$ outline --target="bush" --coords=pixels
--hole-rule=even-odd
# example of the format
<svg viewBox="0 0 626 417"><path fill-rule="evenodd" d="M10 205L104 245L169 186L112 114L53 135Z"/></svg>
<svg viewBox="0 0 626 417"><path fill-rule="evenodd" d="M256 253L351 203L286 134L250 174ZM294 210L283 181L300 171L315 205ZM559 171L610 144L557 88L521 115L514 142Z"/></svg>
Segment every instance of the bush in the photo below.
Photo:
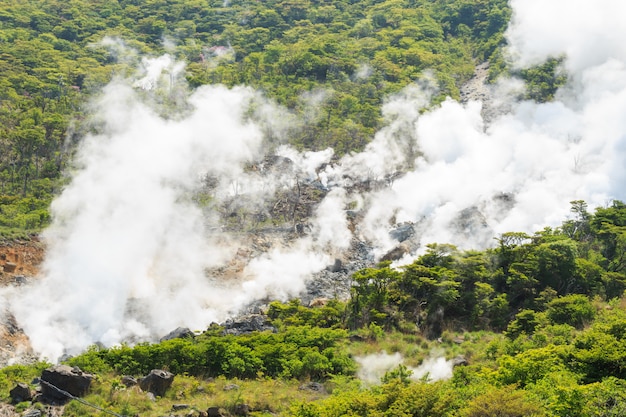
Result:
<svg viewBox="0 0 626 417"><path fill-rule="evenodd" d="M557 298L548 303L547 316L552 324L568 324L579 329L588 323L592 321L595 316L595 310L591 302L586 296L579 294L572 294Z"/></svg>

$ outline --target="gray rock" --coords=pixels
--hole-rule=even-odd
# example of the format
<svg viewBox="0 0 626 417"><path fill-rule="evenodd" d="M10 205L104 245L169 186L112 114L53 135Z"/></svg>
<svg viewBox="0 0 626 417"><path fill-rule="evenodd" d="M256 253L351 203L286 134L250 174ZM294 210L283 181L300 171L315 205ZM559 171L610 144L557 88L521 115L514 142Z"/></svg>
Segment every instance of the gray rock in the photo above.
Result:
<svg viewBox="0 0 626 417"><path fill-rule="evenodd" d="M190 408L188 404L173 404L172 406L172 410L174 411L178 411Z"/></svg>
<svg viewBox="0 0 626 417"><path fill-rule="evenodd" d="M223 411L220 407L214 406L207 408L207 417L223 417L225 416L224 409Z"/></svg>
<svg viewBox="0 0 626 417"><path fill-rule="evenodd" d="M48 399L57 400L66 400L69 398L59 390L67 392L73 396L80 397L86 394L89 390L93 375L82 372L78 367L72 367L65 365L58 365L44 370L40 379L43 396Z"/></svg>
<svg viewBox="0 0 626 417"><path fill-rule="evenodd" d="M179 327L177 328L161 338L160 337L160 342L161 342L174 339L185 338L194 338L195 336L193 332L188 328Z"/></svg>
<svg viewBox="0 0 626 417"><path fill-rule="evenodd" d="M270 325L267 316L259 314L251 314L234 319L230 319L223 323L224 333L227 334L239 335L259 331L270 331L275 332L276 328Z"/></svg>
<svg viewBox="0 0 626 417"><path fill-rule="evenodd" d="M233 412L235 416L248 416L250 413L250 408L248 404L242 403L235 405Z"/></svg>
<svg viewBox="0 0 626 417"><path fill-rule="evenodd" d="M317 392L322 393L326 393L326 389L325 388L321 383L315 382L309 382L299 386L298 390L304 390Z"/></svg>
<svg viewBox="0 0 626 417"><path fill-rule="evenodd" d="M396 225L389 233L391 237L399 242L403 242L407 240L415 234L415 228L413 223L407 222Z"/></svg>
<svg viewBox="0 0 626 417"><path fill-rule="evenodd" d="M462 366L467 366L469 363L467 359L462 355L458 355L458 356L453 359L452 358L452 363L453 367Z"/></svg>
<svg viewBox="0 0 626 417"><path fill-rule="evenodd" d="M41 417L42 415L42 414L41 410L35 409L28 409L22 413L22 417Z"/></svg>
<svg viewBox="0 0 626 417"><path fill-rule="evenodd" d="M331 272L333 273L337 273L342 271L345 269L343 265L343 263L341 259L335 259L333 265L329 265L326 269Z"/></svg>
<svg viewBox="0 0 626 417"><path fill-rule="evenodd" d="M149 392L157 396L163 397L168 388L170 387L174 379L174 375L168 371L155 369L150 372L147 376L143 378L139 381L139 385L142 390Z"/></svg>
<svg viewBox="0 0 626 417"><path fill-rule="evenodd" d="M223 389L224 391L239 390L239 385L235 384L226 384Z"/></svg>
<svg viewBox="0 0 626 417"><path fill-rule="evenodd" d="M134 378L130 376L123 376L121 380L122 384L123 384L127 387L131 387L137 385L138 383L138 381Z"/></svg>

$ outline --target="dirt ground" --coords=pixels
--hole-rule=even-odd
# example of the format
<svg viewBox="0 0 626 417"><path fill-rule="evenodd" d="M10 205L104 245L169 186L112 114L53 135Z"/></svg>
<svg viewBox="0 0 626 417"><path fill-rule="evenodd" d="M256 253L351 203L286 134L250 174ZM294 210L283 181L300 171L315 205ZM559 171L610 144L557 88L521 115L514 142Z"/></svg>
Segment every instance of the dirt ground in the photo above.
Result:
<svg viewBox="0 0 626 417"><path fill-rule="evenodd" d="M29 240L9 241L0 241L0 287L19 285L29 278L37 277L44 257L44 245L37 237L33 237ZM0 367L15 363L24 363L31 362L36 359L32 354L28 338L23 332L12 315L5 311L0 311ZM0 410L0 417L4 415Z"/></svg>
<svg viewBox="0 0 626 417"><path fill-rule="evenodd" d="M5 285L15 282L16 278L23 277L36 277L39 272L39 268L43 260L44 254L44 246L37 237L33 237L29 240L11 241L0 241L0 284Z"/></svg>

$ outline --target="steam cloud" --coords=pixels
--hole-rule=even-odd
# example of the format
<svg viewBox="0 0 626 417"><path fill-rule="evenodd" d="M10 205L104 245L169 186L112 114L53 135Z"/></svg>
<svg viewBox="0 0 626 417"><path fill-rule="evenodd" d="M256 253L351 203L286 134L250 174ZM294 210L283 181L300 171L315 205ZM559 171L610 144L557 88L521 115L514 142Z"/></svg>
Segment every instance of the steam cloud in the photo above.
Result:
<svg viewBox="0 0 626 417"><path fill-rule="evenodd" d="M4 290L5 307L14 313L38 353L54 362L65 352L76 353L97 340L109 345L127 341L152 340L181 325L201 330L211 322L222 320L248 303L266 297L284 298L297 295L311 276L346 251L353 241L367 242L377 258L400 243L389 230L406 221L417 230L407 243L406 263L429 242L449 242L464 248L488 246L497 234L508 231L532 231L561 222L568 212L570 200L585 199L592 207L625 197L626 101L626 27L621 23L626 7L620 0L576 0L565 6L555 0L512 0L514 18L507 33L512 60L521 68L562 54L569 81L550 104L519 100L505 88L494 90L495 100L508 103L510 110L486 122L481 115L482 103L473 101L463 104L449 100L421 115L433 89L427 83L409 86L383 106L387 122L364 151L331 163L332 151L300 153L288 147L268 148L267 130L279 139L290 132L279 120L290 120L289 113L267 102L249 88L201 87L183 102L190 107L178 117L164 118L145 99L142 90L176 89L183 67L167 56L143 62L145 69L132 88L118 80L107 87L96 105L101 132L85 138L77 154L73 180L53 204L54 223L44 234L49 249L40 281L22 289ZM277 192L297 185L296 181L319 181L328 192L310 221L310 230L290 242L276 242L260 255L242 257L251 238L227 231L216 214L193 199L206 177L216 179L208 200L235 203L241 195L250 204L265 201ZM245 167L270 152L290 159L297 175L257 176ZM367 192L357 186L367 180L381 185ZM348 204L359 214L350 226L346 213ZM324 99L320 91L302 98L311 103ZM254 101L257 115L251 119L247 112Z"/></svg>
<svg viewBox="0 0 626 417"><path fill-rule="evenodd" d="M382 351L382 352L354 358L359 365L359 369L357 375L363 382L370 384L375 384L380 383L385 374L403 364L404 360L403 356L398 352L392 354ZM418 367L406 367L411 372L410 379L418 380L425 378L429 381L435 381L448 379L452 377L454 364L452 360L447 360L442 356L431 352L431 356L427 357Z"/></svg>

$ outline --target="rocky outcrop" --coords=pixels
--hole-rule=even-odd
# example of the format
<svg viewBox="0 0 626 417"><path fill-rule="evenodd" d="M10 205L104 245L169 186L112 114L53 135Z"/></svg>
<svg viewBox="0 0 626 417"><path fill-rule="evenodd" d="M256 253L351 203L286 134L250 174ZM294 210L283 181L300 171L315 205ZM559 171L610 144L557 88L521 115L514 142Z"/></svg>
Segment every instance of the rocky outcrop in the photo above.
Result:
<svg viewBox="0 0 626 417"><path fill-rule="evenodd" d="M67 400L68 396L64 393L66 392L73 396L80 397L86 394L89 390L93 375L82 372L78 367L72 367L65 365L58 365L44 370L40 379L42 394L44 399L53 400Z"/></svg>
<svg viewBox="0 0 626 417"><path fill-rule="evenodd" d="M412 237L415 233L415 225L411 222L405 222L395 225L395 227L391 229L389 233L390 237L391 237L399 242L403 242L407 240Z"/></svg>
<svg viewBox="0 0 626 417"><path fill-rule="evenodd" d="M401 243L401 244L395 247L385 254L381 259L381 261L393 261L397 260L401 258L405 255L409 253L410 253L410 249L408 245L404 243Z"/></svg>
<svg viewBox="0 0 626 417"><path fill-rule="evenodd" d="M168 371L156 369L153 370L146 376L139 381L139 385L142 390L149 392L157 396L163 397L165 393L170 387L174 379L174 375Z"/></svg>
<svg viewBox="0 0 626 417"><path fill-rule="evenodd" d="M276 328L270 325L268 317L260 314L249 314L251 315L242 316L235 319L230 319L223 323L224 331L225 334L239 335L259 331L270 331L275 332Z"/></svg>
<svg viewBox="0 0 626 417"><path fill-rule="evenodd" d="M183 327L179 327L177 328L161 338L160 339L159 341L161 342L174 339L193 338L195 337L195 335L189 328Z"/></svg>

